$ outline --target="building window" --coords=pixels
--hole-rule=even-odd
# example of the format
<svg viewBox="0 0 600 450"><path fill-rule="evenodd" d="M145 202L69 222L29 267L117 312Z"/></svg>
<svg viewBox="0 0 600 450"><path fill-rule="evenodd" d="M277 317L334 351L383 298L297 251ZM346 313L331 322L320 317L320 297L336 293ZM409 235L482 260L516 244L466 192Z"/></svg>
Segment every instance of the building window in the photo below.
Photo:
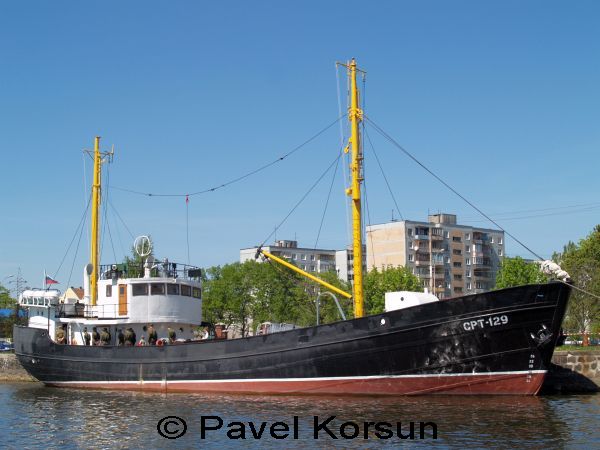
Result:
<svg viewBox="0 0 600 450"><path fill-rule="evenodd" d="M498 250L498 254L499 256L503 256L503 252L502 248L499 248Z"/></svg>
<svg viewBox="0 0 600 450"><path fill-rule="evenodd" d="M498 244L502 244L503 242L503 241L502 237L498 237Z"/></svg>
<svg viewBox="0 0 600 450"><path fill-rule="evenodd" d="M412 228L408 228L407 230L408 232L408 236L412 236L413 232Z"/></svg>
<svg viewBox="0 0 600 450"><path fill-rule="evenodd" d="M133 296L137 296L148 295L148 285L146 284L132 284L132 294Z"/></svg>
<svg viewBox="0 0 600 450"><path fill-rule="evenodd" d="M460 262L454 262L453 265L453 267L458 268L462 267L462 263Z"/></svg>
<svg viewBox="0 0 600 450"><path fill-rule="evenodd" d="M466 233L465 236L465 240L470 240L470 233Z"/></svg>
<svg viewBox="0 0 600 450"><path fill-rule="evenodd" d="M450 257L446 256L445 259L445 263L448 263L449 265L450 261Z"/></svg>
<svg viewBox="0 0 600 450"><path fill-rule="evenodd" d="M460 274L454 274L453 279L457 281L461 281L462 279L462 275Z"/></svg>
<svg viewBox="0 0 600 450"><path fill-rule="evenodd" d="M162 283L153 283L149 286L151 286L151 295L164 295L165 291L165 285Z"/></svg>
<svg viewBox="0 0 600 450"><path fill-rule="evenodd" d="M459 236L453 236L452 238L453 242L461 242L461 237Z"/></svg>
<svg viewBox="0 0 600 450"><path fill-rule="evenodd" d="M413 254L409 254L408 257L408 261L412 261L410 262L414 261L414 256Z"/></svg>
<svg viewBox="0 0 600 450"><path fill-rule="evenodd" d="M310 260L313 261L315 261L315 255L313 254L310 255Z"/></svg>
<svg viewBox="0 0 600 450"><path fill-rule="evenodd" d="M449 231L445 231L444 235L446 239L447 237L447 240L450 236Z"/></svg>
<svg viewBox="0 0 600 450"><path fill-rule="evenodd" d="M106 288L106 297L111 297L112 295L112 285L107 285Z"/></svg>
<svg viewBox="0 0 600 450"><path fill-rule="evenodd" d="M471 290L472 288L471 282L467 282L466 287L467 290Z"/></svg>
<svg viewBox="0 0 600 450"><path fill-rule="evenodd" d="M180 291L179 286L178 284L167 284L167 293L170 295L179 295Z"/></svg>
<svg viewBox="0 0 600 450"><path fill-rule="evenodd" d="M451 287L451 283L449 282L446 283L446 288L450 289Z"/></svg>
<svg viewBox="0 0 600 450"><path fill-rule="evenodd" d="M182 284L181 287L181 295L184 296L191 296L191 286Z"/></svg>
<svg viewBox="0 0 600 450"><path fill-rule="evenodd" d="M466 258L466 259L465 261L467 266L470 265L471 265L471 260L470 258Z"/></svg>
<svg viewBox="0 0 600 450"><path fill-rule="evenodd" d="M465 274L466 277L471 277L471 271L470 269L466 269Z"/></svg>
<svg viewBox="0 0 600 450"><path fill-rule="evenodd" d="M297 256L299 256L297 254L293 254L292 258L293 260L297 260Z"/></svg>
<svg viewBox="0 0 600 450"><path fill-rule="evenodd" d="M315 270L315 266L313 265L310 266L310 271L314 272Z"/></svg>
<svg viewBox="0 0 600 450"><path fill-rule="evenodd" d="M306 254L302 254L304 255L301 255L301 258L304 262L307 258L307 255Z"/></svg>
<svg viewBox="0 0 600 450"><path fill-rule="evenodd" d="M465 251L468 253L470 253L471 249L470 251L470 245L466 245L465 247Z"/></svg>
<svg viewBox="0 0 600 450"><path fill-rule="evenodd" d="M192 292L192 296L195 298L201 298L201 289L196 287L193 287Z"/></svg>
<svg viewBox="0 0 600 450"><path fill-rule="evenodd" d="M453 254L456 255L461 255L462 253L463 252L459 249L453 249Z"/></svg>
<svg viewBox="0 0 600 450"><path fill-rule="evenodd" d="M462 287L455 287L454 289L455 293L462 293L463 291Z"/></svg>

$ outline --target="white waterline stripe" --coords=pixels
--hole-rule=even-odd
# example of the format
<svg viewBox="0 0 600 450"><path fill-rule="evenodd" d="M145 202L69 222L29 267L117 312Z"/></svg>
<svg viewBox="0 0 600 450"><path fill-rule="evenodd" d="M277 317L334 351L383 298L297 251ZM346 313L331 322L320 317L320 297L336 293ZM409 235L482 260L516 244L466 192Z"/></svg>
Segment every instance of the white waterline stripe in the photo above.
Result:
<svg viewBox="0 0 600 450"><path fill-rule="evenodd" d="M540 374L545 374L547 370L533 370L529 371L514 371L458 374L429 374L407 375L373 376L332 377L296 378L275 378L253 379L233 379L211 380L165 380L107 381L46 381L43 383L54 384L155 384L198 383L241 383L264 382L296 382L361 380L377 380L411 378L436 378L466 376L479 377L486 377L500 375L517 375Z"/></svg>

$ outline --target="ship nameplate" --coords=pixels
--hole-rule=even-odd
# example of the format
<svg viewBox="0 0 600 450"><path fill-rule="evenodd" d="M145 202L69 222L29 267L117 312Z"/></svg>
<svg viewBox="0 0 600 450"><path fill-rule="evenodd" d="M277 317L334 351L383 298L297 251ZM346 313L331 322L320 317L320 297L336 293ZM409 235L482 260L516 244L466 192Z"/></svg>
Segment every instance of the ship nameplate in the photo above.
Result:
<svg viewBox="0 0 600 450"><path fill-rule="evenodd" d="M485 318L467 321L463 322L462 326L465 331L474 331L478 329L483 329L485 328L499 326L508 324L509 320L507 315L499 315L497 316L492 316Z"/></svg>

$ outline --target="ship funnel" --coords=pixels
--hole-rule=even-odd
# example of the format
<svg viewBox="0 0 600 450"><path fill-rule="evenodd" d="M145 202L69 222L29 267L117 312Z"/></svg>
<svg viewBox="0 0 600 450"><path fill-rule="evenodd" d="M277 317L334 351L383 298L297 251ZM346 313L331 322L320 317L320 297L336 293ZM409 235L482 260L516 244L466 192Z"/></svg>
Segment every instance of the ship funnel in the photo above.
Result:
<svg viewBox="0 0 600 450"><path fill-rule="evenodd" d="M85 266L84 271L84 301L88 302L89 304L90 298L90 275L92 274L93 270L93 266L90 262Z"/></svg>

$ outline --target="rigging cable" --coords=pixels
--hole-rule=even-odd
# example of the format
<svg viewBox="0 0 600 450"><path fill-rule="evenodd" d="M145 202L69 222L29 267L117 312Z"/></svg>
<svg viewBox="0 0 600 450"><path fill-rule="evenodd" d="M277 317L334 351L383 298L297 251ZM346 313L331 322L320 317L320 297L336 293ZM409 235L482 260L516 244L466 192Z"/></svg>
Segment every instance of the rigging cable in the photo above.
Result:
<svg viewBox="0 0 600 450"><path fill-rule="evenodd" d="M108 200L108 202L111 207L129 234L132 239L132 240L136 238L135 237L127 226L127 225L124 221L121 216L116 209L110 200Z"/></svg>
<svg viewBox="0 0 600 450"><path fill-rule="evenodd" d="M388 134L375 123L375 122L365 115L365 118L374 129L391 143L435 178L447 188L464 201L484 217L499 228L501 230L537 258L541 260L544 259L526 245L512 234L507 231L475 205L426 166L404 148Z"/></svg>
<svg viewBox="0 0 600 450"><path fill-rule="evenodd" d="M80 228L85 221L87 214L91 201L91 193L90 193L86 207L83 213L79 223L63 257L57 269L54 273L53 279L56 279L57 275L62 267L63 264L74 241L78 233Z"/></svg>
<svg viewBox="0 0 600 450"><path fill-rule="evenodd" d="M392 190L389 182L379 158L368 133L367 133L365 129L363 135L366 136L372 150L381 172L385 181L386 185L396 207L396 209L402 221L404 219Z"/></svg>
<svg viewBox="0 0 600 450"><path fill-rule="evenodd" d="M331 194L338 170L339 164L341 158L338 158L335 167L330 185L328 194L323 212L320 223L317 235L313 249L316 250L324 221L331 195ZM343 152L343 147L342 150Z"/></svg>
<svg viewBox="0 0 600 450"><path fill-rule="evenodd" d="M83 234L83 230L86 226L82 226L79 235L79 237L73 258L73 260L72 264L67 283L67 286L69 286L72 275L74 268L75 263L78 253L78 251Z"/></svg>
<svg viewBox="0 0 600 450"><path fill-rule="evenodd" d="M319 177L302 197L285 217L276 227L275 230L270 233L260 245L259 248L263 246L267 241L274 234L277 229L281 227L290 216L312 191L316 187L329 171L337 162L341 158L342 154L341 152L329 165L323 173Z"/></svg>
<svg viewBox="0 0 600 450"><path fill-rule="evenodd" d="M311 142L331 128L343 118L347 115L344 114L312 136L301 144L282 156L249 172L216 186L202 190L185 194L177 194L155 193L144 192L113 186L110 188L126 192L151 197L180 197L193 196L213 192L238 182L264 170L282 161L296 152Z"/></svg>
<svg viewBox="0 0 600 450"><path fill-rule="evenodd" d="M345 217L345 221L347 236L347 242L351 242L350 224L349 199L345 195L344 200L346 213ZM336 72L338 115L342 116L342 112L340 88L339 70L339 66L336 62ZM349 176L347 172L349 165L348 158L342 157L343 162L342 166L343 170L343 187L342 192L344 192L349 184L348 180ZM342 123L340 120L340 144L343 150L344 149L346 140L344 136ZM347 80L347 99L349 94L348 89L348 77Z"/></svg>
<svg viewBox="0 0 600 450"><path fill-rule="evenodd" d="M187 264L190 265L190 255L189 234L189 196L186 195L185 201L186 205L186 233L187 253Z"/></svg>

